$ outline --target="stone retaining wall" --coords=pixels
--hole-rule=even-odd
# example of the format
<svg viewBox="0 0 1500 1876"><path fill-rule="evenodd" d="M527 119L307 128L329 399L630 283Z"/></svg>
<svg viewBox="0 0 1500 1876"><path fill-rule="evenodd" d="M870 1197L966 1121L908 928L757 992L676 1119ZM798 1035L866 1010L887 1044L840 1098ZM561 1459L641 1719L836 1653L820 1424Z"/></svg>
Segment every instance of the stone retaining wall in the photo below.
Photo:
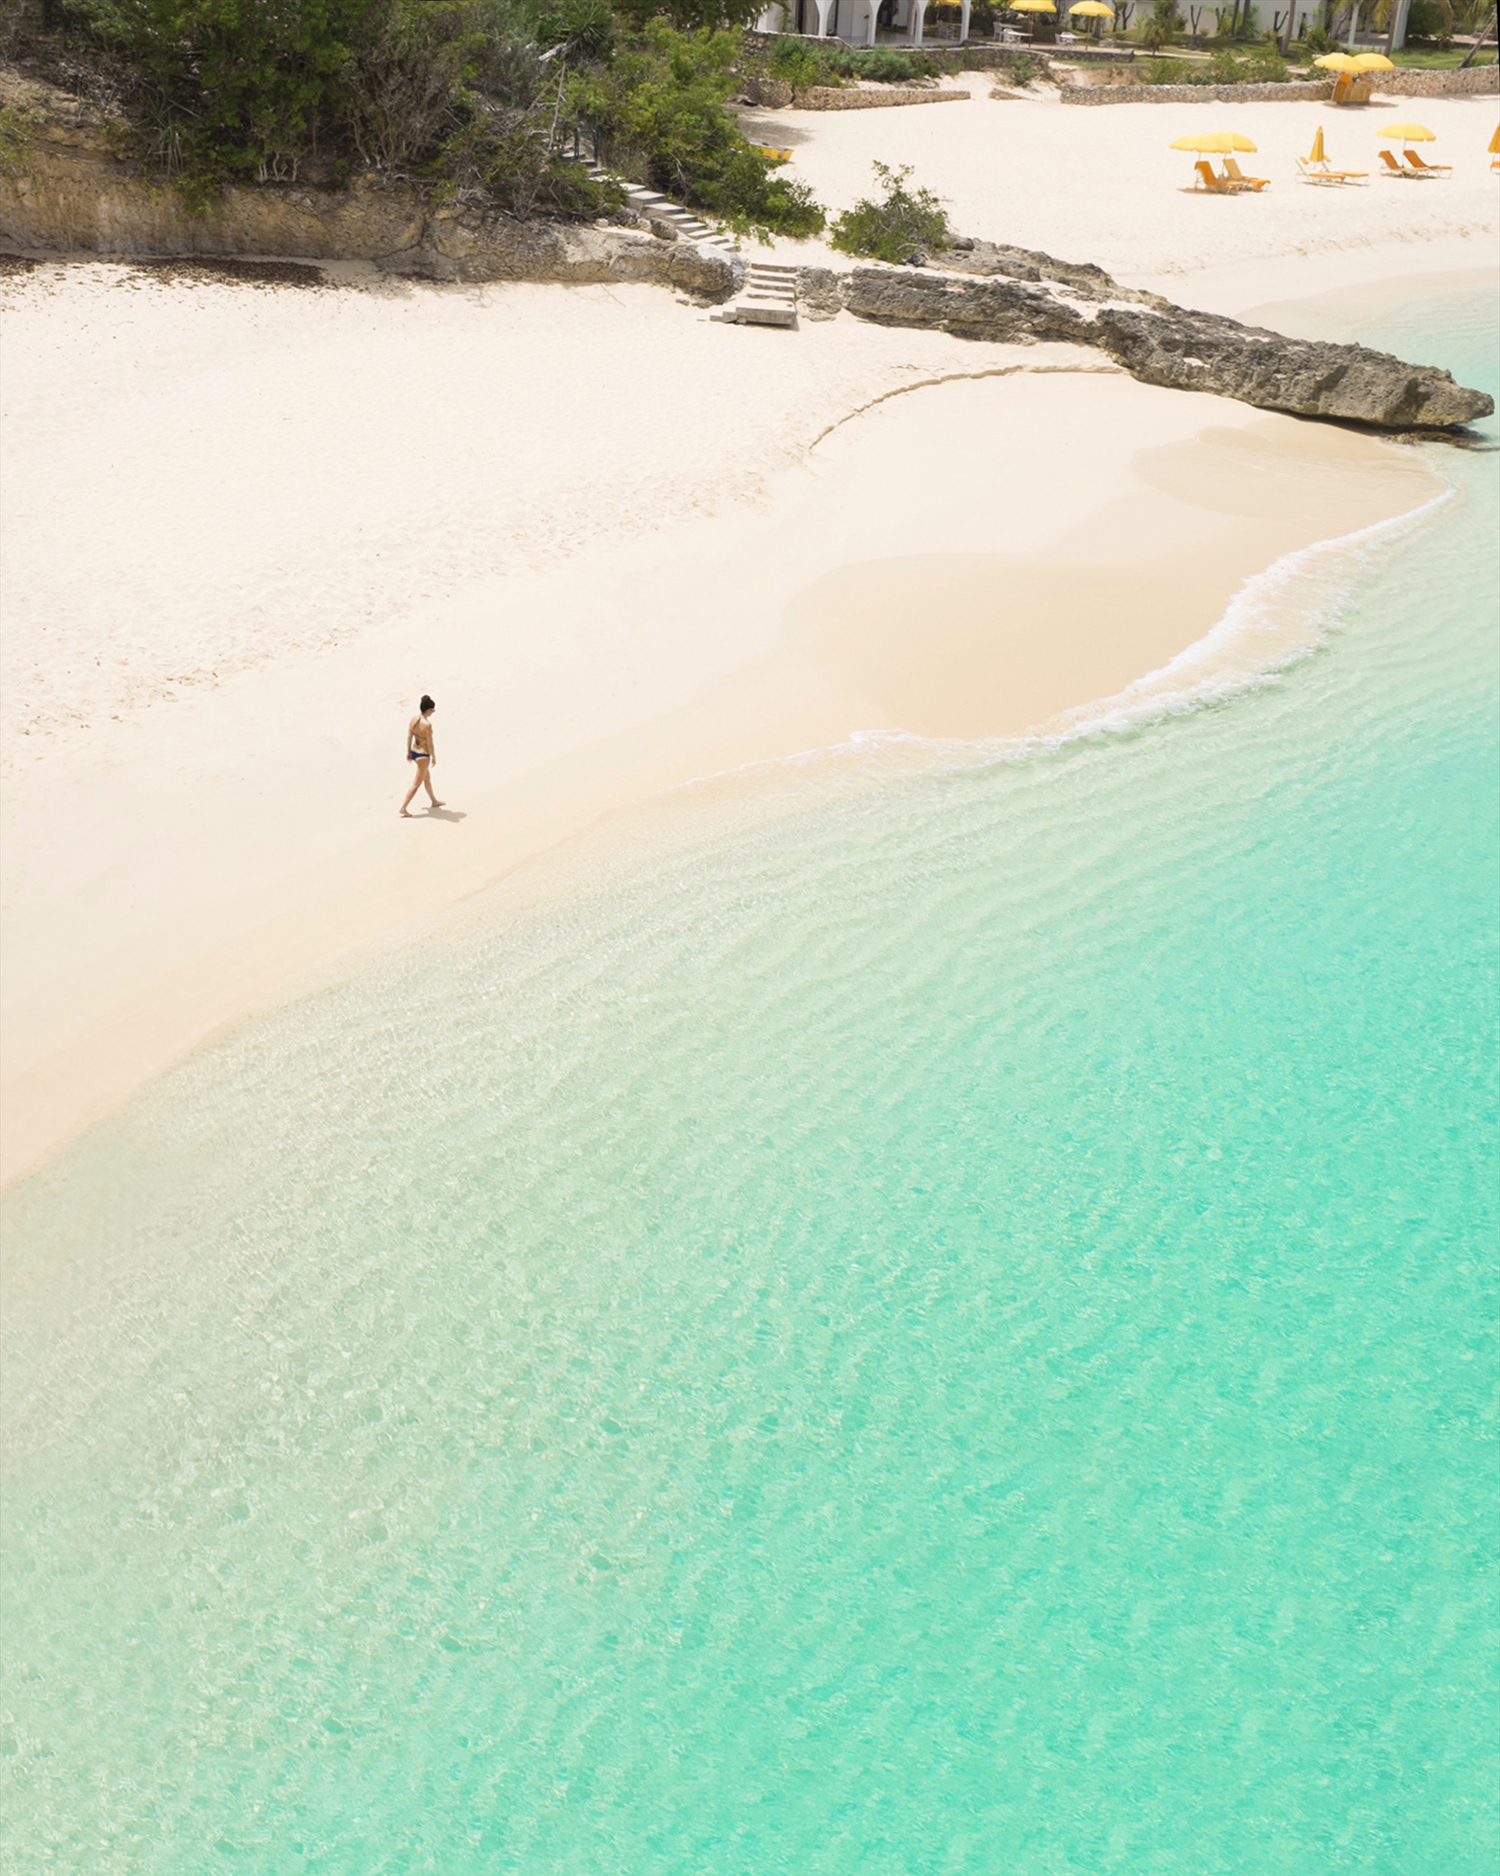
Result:
<svg viewBox="0 0 1500 1876"><path fill-rule="evenodd" d="M1430 71L1407 69L1375 74L1378 94L1429 97L1479 96L1500 94L1500 65L1470 67L1462 70Z"/></svg>
<svg viewBox="0 0 1500 1876"><path fill-rule="evenodd" d="M1210 85L1148 85L1135 83L1091 85L1068 84L1060 88L1060 102L1073 105L1095 105L1143 103L1321 101L1331 97L1334 82L1330 79L1322 81L1274 83L1249 83Z"/></svg>
<svg viewBox="0 0 1500 1876"><path fill-rule="evenodd" d="M1323 101L1332 97L1334 79L1308 81L1211 85L1065 84L1060 87L1060 102L1075 105L1102 105L1135 102L1157 103ZM1444 71L1400 70L1375 74L1377 95L1373 102L1395 96L1445 97L1494 95L1500 92L1500 67L1490 66Z"/></svg>
<svg viewBox="0 0 1500 1876"><path fill-rule="evenodd" d="M790 108L837 111L892 107L966 100L971 96L967 91L917 87L796 87L772 80L762 80L756 88L756 104L769 109Z"/></svg>
<svg viewBox="0 0 1500 1876"><path fill-rule="evenodd" d="M819 110L851 110L927 104L969 100L971 94L966 91L882 86L877 89L858 87L810 87L796 95L795 102L798 107Z"/></svg>

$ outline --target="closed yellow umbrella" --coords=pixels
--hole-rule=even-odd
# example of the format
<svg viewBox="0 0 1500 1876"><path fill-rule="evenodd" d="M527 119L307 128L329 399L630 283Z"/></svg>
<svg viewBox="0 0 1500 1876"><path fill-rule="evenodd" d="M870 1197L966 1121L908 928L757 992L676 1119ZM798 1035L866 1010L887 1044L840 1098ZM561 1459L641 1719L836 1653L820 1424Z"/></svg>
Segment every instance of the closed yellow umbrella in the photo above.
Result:
<svg viewBox="0 0 1500 1876"><path fill-rule="evenodd" d="M1311 164L1320 164L1326 162L1323 127L1319 126L1317 130L1307 162Z"/></svg>
<svg viewBox="0 0 1500 1876"><path fill-rule="evenodd" d="M1239 133L1227 132L1200 132L1175 140L1169 147L1174 150L1203 154L1255 153L1258 147L1249 139Z"/></svg>
<svg viewBox="0 0 1500 1876"><path fill-rule="evenodd" d="M1401 122L1385 126L1377 133L1380 137L1400 140L1405 142L1436 141L1436 133L1421 124Z"/></svg>
<svg viewBox="0 0 1500 1876"><path fill-rule="evenodd" d="M1488 146L1488 153L1495 154L1500 154L1500 124L1497 128Z"/></svg>
<svg viewBox="0 0 1500 1876"><path fill-rule="evenodd" d="M1352 56L1342 53L1334 53L1317 58L1313 62L1315 66L1339 74L1353 74L1361 69Z"/></svg>
<svg viewBox="0 0 1500 1876"><path fill-rule="evenodd" d="M1364 53L1355 56L1353 60L1353 69L1358 72L1390 71L1396 69L1393 62L1384 55L1376 53Z"/></svg>

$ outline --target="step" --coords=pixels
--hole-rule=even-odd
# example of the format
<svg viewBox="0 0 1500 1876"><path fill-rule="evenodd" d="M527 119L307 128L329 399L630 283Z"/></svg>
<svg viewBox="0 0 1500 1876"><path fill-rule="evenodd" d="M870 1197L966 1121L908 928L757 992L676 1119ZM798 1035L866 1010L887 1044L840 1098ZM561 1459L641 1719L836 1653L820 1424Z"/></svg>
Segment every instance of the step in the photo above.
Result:
<svg viewBox="0 0 1500 1876"><path fill-rule="evenodd" d="M796 329L798 322L795 307L751 305L737 302L731 310L732 316L725 315L726 323L732 323L792 329Z"/></svg>
<svg viewBox="0 0 1500 1876"><path fill-rule="evenodd" d="M696 242L706 241L728 252L738 251L737 239L716 229L692 211L672 202L661 192L617 178L603 165L589 158L580 157L572 160L578 160L593 179L618 181L629 205L657 220L663 221Z"/></svg>

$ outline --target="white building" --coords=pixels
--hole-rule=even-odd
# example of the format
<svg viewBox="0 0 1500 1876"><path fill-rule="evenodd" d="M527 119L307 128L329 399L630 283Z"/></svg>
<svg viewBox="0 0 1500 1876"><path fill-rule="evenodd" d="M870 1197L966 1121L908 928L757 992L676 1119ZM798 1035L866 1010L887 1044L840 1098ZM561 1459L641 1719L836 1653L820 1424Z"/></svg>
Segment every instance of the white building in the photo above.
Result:
<svg viewBox="0 0 1500 1876"><path fill-rule="evenodd" d="M910 45L922 46L926 0L783 0L766 8L755 22L755 30L770 33L795 33L814 38L834 37L851 46L868 47L876 44L877 28L902 33ZM966 43L969 37L970 0L961 0L959 43Z"/></svg>

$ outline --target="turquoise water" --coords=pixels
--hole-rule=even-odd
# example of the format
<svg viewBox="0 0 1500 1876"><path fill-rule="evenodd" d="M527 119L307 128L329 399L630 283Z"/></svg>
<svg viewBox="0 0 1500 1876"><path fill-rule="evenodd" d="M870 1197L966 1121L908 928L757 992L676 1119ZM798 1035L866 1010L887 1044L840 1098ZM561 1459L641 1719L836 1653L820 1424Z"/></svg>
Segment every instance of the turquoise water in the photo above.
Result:
<svg viewBox="0 0 1500 1876"><path fill-rule="evenodd" d="M69 1871L931 1876L1493 1871L1497 1854L1496 1405L1497 457L1438 454L1459 494L1410 537L1351 564L1328 645L1252 695L1023 761L968 759L726 834L549 913L486 918L208 1051L7 1201L4 1869ZM1419 309L1392 341L1492 381L1493 306L1470 294Z"/></svg>

